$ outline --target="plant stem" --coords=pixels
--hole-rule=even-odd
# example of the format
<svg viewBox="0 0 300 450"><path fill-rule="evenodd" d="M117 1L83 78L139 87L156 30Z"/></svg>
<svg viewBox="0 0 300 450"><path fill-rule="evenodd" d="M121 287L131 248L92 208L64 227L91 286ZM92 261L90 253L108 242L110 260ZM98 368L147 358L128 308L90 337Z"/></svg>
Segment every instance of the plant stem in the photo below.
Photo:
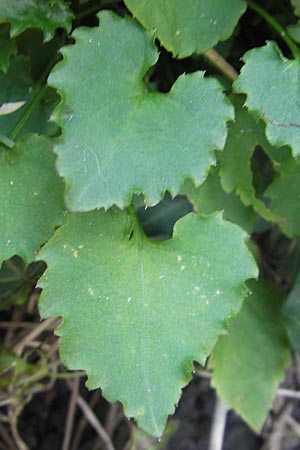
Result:
<svg viewBox="0 0 300 450"><path fill-rule="evenodd" d="M202 54L215 66L231 81L234 81L238 76L238 74L232 66L214 49L213 48L208 50Z"/></svg>
<svg viewBox="0 0 300 450"><path fill-rule="evenodd" d="M44 95L46 89L46 85L41 85L36 94L33 98L27 105L23 113L20 117L15 126L11 132L9 136L9 139L14 140L17 136L31 115L33 111Z"/></svg>
<svg viewBox="0 0 300 450"><path fill-rule="evenodd" d="M6 147L10 149L14 147L15 144L13 140L10 139L4 135L0 134L0 143L1 143Z"/></svg>
<svg viewBox="0 0 300 450"><path fill-rule="evenodd" d="M299 58L299 53L300 51L298 47L289 36L285 30L280 24L277 20L276 20L266 11L258 5L250 0L248 0L248 5L253 11L257 12L260 16L264 18L269 25L274 28L274 29L281 37L289 48L294 58L295 59Z"/></svg>
<svg viewBox="0 0 300 450"><path fill-rule="evenodd" d="M9 136L10 140L15 140L15 139L31 115L33 111L44 95L47 87L46 81L51 70L56 63L59 59L59 57L56 53L47 65L38 82L38 86L39 86L35 95L32 99L27 105L12 131Z"/></svg>

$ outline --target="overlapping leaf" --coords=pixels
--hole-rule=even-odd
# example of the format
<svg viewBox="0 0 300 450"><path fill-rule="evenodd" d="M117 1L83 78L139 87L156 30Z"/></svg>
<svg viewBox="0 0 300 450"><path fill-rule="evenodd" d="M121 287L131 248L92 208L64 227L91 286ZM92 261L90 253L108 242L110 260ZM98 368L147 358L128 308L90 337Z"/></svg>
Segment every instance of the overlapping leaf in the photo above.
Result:
<svg viewBox="0 0 300 450"><path fill-rule="evenodd" d="M57 88L62 98L62 104L56 115L56 121L62 126L63 136L56 148L59 172L67 181L67 205L71 210L86 211L103 206L107 208L114 204L122 208L129 203L133 192L144 192L146 204L156 204L167 189L173 197L178 193L184 177L189 175L198 186L203 180L213 159L212 149L223 147L226 136L226 122L233 114L232 107L225 101L217 80L205 79L201 72L179 77L168 94L149 92L143 78L149 68L156 62L158 54L152 43L153 37L142 29L130 18L121 18L109 12L99 14L100 27L95 29L77 29L74 34L76 45L63 48L64 60L50 76L50 83Z"/></svg>
<svg viewBox="0 0 300 450"><path fill-rule="evenodd" d="M147 30L154 30L155 35L166 49L172 52L174 56L185 57L190 55L195 52L200 53L211 48L219 41L224 40L230 36L240 17L246 9L246 2L243 0L231 0L224 2L212 0L196 0L188 3L184 0L155 0L150 2L146 0L125 0L125 4L132 13L142 24Z"/></svg>
<svg viewBox="0 0 300 450"><path fill-rule="evenodd" d="M190 180L186 180L182 188L181 192L187 195L194 207L194 209L200 213L206 214L210 214L217 211L223 211L223 218L239 225L251 234L255 217L255 212L250 206L246 207L234 193L227 194L222 188L219 176L216 170L211 170L210 173L203 184L199 188L195 188L193 184Z"/></svg>
<svg viewBox="0 0 300 450"><path fill-rule="evenodd" d="M26 29L31 28L40 28L44 33L45 40L47 41L52 38L54 33L57 28L63 28L70 31L71 27L71 23L73 15L67 4L62 0L1 0L0 5L0 23L5 23L7 22L11 24L11 36L15 37L21 33Z"/></svg>
<svg viewBox="0 0 300 450"><path fill-rule="evenodd" d="M30 135L18 142L13 149L7 149L1 145L0 150L0 202L1 206L0 215L0 262L16 254L21 256L27 262L31 262L34 258L37 250L52 234L56 225L60 225L63 220L63 185L56 173L54 165L55 159L51 145L46 138Z"/></svg>
<svg viewBox="0 0 300 450"><path fill-rule="evenodd" d="M287 329L290 340L294 348L300 356L300 275L298 274L293 287L285 304L283 308L283 316Z"/></svg>
<svg viewBox="0 0 300 450"><path fill-rule="evenodd" d="M229 406L235 409L252 428L258 431L261 427L271 406L278 384L284 376L284 369L290 362L290 349L281 315L281 309L283 297L282 293L272 285L261 282L252 282L247 285L252 289L252 294L247 297L238 316L231 321L229 327L229 335L221 337L213 351L210 361L210 365L213 369L213 377L212 382L219 394Z"/></svg>
<svg viewBox="0 0 300 450"><path fill-rule="evenodd" d="M286 175L278 174L272 183L265 192L266 197L271 198L271 204L270 206L274 212L282 217L284 219L280 223L281 228L286 235L290 237L300 237L300 200L299 202L300 194L300 169L298 166L294 171Z"/></svg>
<svg viewBox="0 0 300 450"><path fill-rule="evenodd" d="M266 46L248 51L243 58L245 64L238 79L234 83L235 91L247 94L246 104L249 110L254 113L256 117L262 119L266 124L266 135L268 139L273 145L280 146L289 145L292 149L295 156L300 155L300 59L294 60L289 60L283 57L282 53L274 42L269 42Z"/></svg>
<svg viewBox="0 0 300 450"><path fill-rule="evenodd" d="M161 435L168 415L173 412L174 406L179 400L181 388L190 380L194 359L204 363L218 335L223 333L228 318L238 311L245 292L244 279L256 276L256 266L243 241L245 235L240 228L222 220L220 215L205 219L190 213L176 223L172 240L158 242L149 240L140 229L132 215L112 209L105 214L103 210L96 212L70 214L67 222L41 251L39 258L46 261L48 268L40 283L43 288L40 306L41 317L61 315L65 318L63 324L56 332L62 336L61 356L70 369L86 369L88 376L88 387L93 388L101 387L105 397L111 401L119 400L123 402L126 415L135 417L142 428L154 435Z"/></svg>
<svg viewBox="0 0 300 450"><path fill-rule="evenodd" d="M263 201L257 197L253 184L253 175L251 167L251 158L257 145L267 150L270 146L266 139L264 131L264 126L262 122L256 122L255 120L242 105L244 100L242 96L233 96L232 100L235 106L235 121L230 123L228 135L224 149L220 156L221 166L220 174L222 187L227 193L236 192L240 197L243 203L248 206L250 205L263 217L267 220L280 221L279 217L264 205Z"/></svg>

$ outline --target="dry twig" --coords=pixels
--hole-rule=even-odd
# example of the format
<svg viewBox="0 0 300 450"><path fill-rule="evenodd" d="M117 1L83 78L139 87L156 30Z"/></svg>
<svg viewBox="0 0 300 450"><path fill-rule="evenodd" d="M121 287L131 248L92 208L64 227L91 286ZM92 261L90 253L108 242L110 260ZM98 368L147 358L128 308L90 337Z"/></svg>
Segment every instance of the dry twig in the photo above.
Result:
<svg viewBox="0 0 300 450"><path fill-rule="evenodd" d="M71 392L71 394L68 411L65 427L64 437L63 441L62 450L68 450L70 445L74 421L76 407L76 403L79 391L79 386L80 380L79 378L75 378Z"/></svg>
<svg viewBox="0 0 300 450"><path fill-rule="evenodd" d="M14 346L13 350L16 355L20 356L22 353L24 349L30 342L35 340L40 334L46 330L50 329L54 329L55 327L59 325L61 319L57 317L53 317L55 318L51 318L47 319L39 324L19 342Z"/></svg>
<svg viewBox="0 0 300 450"><path fill-rule="evenodd" d="M230 81L234 81L238 76L238 74L232 66L214 49L213 48L204 52L204 56L223 73Z"/></svg>
<svg viewBox="0 0 300 450"><path fill-rule="evenodd" d="M91 409L87 402L85 402L83 398L79 395L77 398L77 403L78 405L82 410L85 415L87 420L97 433L101 440L105 446L105 450L115 450L110 438L105 430Z"/></svg>

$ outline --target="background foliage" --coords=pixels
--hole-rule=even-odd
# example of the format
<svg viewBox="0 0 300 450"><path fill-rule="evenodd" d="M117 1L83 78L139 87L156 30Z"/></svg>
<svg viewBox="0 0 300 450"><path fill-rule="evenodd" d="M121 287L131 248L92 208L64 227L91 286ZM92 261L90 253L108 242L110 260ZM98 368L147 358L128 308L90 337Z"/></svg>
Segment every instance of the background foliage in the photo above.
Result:
<svg viewBox="0 0 300 450"><path fill-rule="evenodd" d="M18 449L27 448L16 427L20 413L39 385L45 390L45 379L86 377L89 389L101 388L102 396L112 403L120 400L125 414L141 427L132 429L126 448L137 449L145 439L147 448L152 448L151 440L144 432L164 439L153 447L165 449L174 430L166 423L195 371L212 377L211 384L227 408L232 408L259 434L289 365L297 366L300 333L299 298L300 172L300 46L300 2L271 0L264 4L241 0L173 1L44 0L2 1L0 5L0 180L0 306L3 313L2 329L17 329L12 333L5 332L1 358L4 415ZM56 357L57 341L45 352L43 345L34 351L26 348L49 327L61 338L60 355L70 374ZM22 325L28 311L33 315L33 333L23 334ZM99 435L109 449L114 445L104 429ZM38 312L45 321L37 326L35 305L41 293ZM64 436L64 450L69 449L70 429ZM79 383L75 381L72 392L74 408ZM291 393L300 386L300 380L290 386Z"/></svg>

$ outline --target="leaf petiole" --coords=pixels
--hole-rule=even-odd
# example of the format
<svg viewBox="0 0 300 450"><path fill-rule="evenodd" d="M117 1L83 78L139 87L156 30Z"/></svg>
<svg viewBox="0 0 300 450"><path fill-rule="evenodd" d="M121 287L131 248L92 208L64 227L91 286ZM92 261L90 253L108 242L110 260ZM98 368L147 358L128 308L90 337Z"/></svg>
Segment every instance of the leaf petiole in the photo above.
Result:
<svg viewBox="0 0 300 450"><path fill-rule="evenodd" d="M266 11L258 5L250 0L247 1L249 8L250 8L257 13L266 20L266 21L281 37L289 48L292 54L294 59L298 59L300 55L300 51L298 47L289 36L285 30L280 24L277 20L276 20Z"/></svg>
<svg viewBox="0 0 300 450"><path fill-rule="evenodd" d="M4 145L6 147L10 149L12 149L14 147L15 143L13 140L4 135L0 134L0 143Z"/></svg>
<svg viewBox="0 0 300 450"><path fill-rule="evenodd" d="M20 117L15 126L11 132L9 136L10 139L14 140L17 136L31 115L33 111L44 95L46 89L46 85L41 85L36 94L33 98L27 105L23 113Z"/></svg>

